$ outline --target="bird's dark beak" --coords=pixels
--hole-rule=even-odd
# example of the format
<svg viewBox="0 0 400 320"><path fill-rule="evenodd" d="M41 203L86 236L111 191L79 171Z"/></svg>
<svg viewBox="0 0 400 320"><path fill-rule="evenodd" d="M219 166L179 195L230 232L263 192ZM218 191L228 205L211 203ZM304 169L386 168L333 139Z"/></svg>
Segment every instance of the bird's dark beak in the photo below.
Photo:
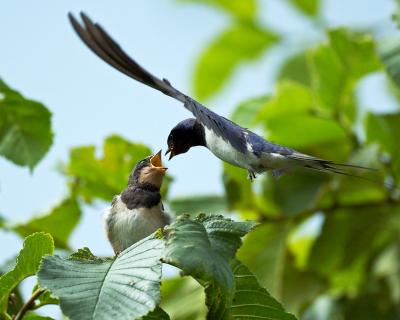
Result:
<svg viewBox="0 0 400 320"><path fill-rule="evenodd" d="M168 147L168 149L165 153L166 156L169 152L170 154L169 159L167 160L171 160L175 155L172 148Z"/></svg>
<svg viewBox="0 0 400 320"><path fill-rule="evenodd" d="M165 173L167 169L165 166L164 168L162 164L161 153L161 149L160 151L153 155L150 159L150 163L152 167L156 169L165 174Z"/></svg>

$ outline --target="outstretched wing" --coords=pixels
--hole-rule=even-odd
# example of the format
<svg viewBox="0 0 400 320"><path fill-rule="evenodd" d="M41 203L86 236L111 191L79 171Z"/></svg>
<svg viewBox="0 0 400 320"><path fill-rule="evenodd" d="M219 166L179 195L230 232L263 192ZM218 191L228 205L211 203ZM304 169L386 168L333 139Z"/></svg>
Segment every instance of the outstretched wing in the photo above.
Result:
<svg viewBox="0 0 400 320"><path fill-rule="evenodd" d="M238 125L210 110L193 99L177 90L165 79L159 79L146 70L124 52L118 44L107 33L99 24L93 23L87 15L81 13L83 25L78 22L70 12L69 19L74 29L84 43L100 58L124 74L134 79L182 102L185 108L189 110L196 118L199 122L229 143L236 149L241 152L246 152L246 143L243 131Z"/></svg>

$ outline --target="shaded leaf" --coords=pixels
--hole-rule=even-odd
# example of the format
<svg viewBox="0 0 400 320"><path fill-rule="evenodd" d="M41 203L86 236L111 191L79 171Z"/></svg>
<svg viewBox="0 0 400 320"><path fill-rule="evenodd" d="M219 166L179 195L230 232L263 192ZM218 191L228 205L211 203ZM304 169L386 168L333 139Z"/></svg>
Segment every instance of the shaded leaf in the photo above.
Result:
<svg viewBox="0 0 400 320"><path fill-rule="evenodd" d="M263 287L267 288L270 293L284 305L286 310L295 314L298 314L302 307L313 300L321 292L323 284L320 278L307 271L300 271L292 265L292 260L288 255L288 248L287 239L291 230L290 223L286 222L271 224L263 224L258 227L245 238L244 242L237 255L239 260L243 260L256 276Z"/></svg>
<svg viewBox="0 0 400 320"><path fill-rule="evenodd" d="M394 234L390 232L392 221L390 218L393 213L394 209L382 207L372 207L366 206L354 211L350 209L340 209L330 212L326 216L321 233L314 243L311 250L308 261L308 266L313 270L330 279L332 288L340 292L355 293L365 280L366 267L369 261L386 241ZM368 250L364 249L368 246Z"/></svg>
<svg viewBox="0 0 400 320"><path fill-rule="evenodd" d="M148 314L141 319L143 320L169 320L170 318L169 316L164 310L157 306L155 310L152 311Z"/></svg>
<svg viewBox="0 0 400 320"><path fill-rule="evenodd" d="M236 286L235 287L235 294L232 305L229 310L230 319L246 319L261 318L275 320L287 319L296 320L295 316L286 312L281 304L270 295L267 290L260 286L256 277L252 274L248 268L238 261L234 260L231 265L234 273Z"/></svg>
<svg viewBox="0 0 400 320"><path fill-rule="evenodd" d="M163 280L161 288L161 294L162 298L161 305L163 309L167 311L173 320L184 320L188 319L199 320L204 320L206 317L207 309L205 305L205 298L204 291L197 281L190 277L180 277L178 278L174 278Z"/></svg>
<svg viewBox="0 0 400 320"><path fill-rule="evenodd" d="M285 61L280 70L278 76L278 80L282 81L283 80L290 80L304 85L310 88L311 84L311 73L308 64L308 56L306 52L301 52L291 57Z"/></svg>
<svg viewBox="0 0 400 320"><path fill-rule="evenodd" d="M222 88L237 66L243 62L256 59L270 46L276 42L277 36L271 32L260 28L252 24L235 24L216 38L204 52L200 56L197 63L194 76L194 91L196 96L201 100L209 98Z"/></svg>
<svg viewBox="0 0 400 320"><path fill-rule="evenodd" d="M81 211L77 200L73 198L67 198L54 208L47 214L40 216L34 217L26 223L22 223L12 226L11 229L18 233L21 237L25 237L32 233L41 231L50 233L53 238L55 246L62 249L68 249L68 241L71 234L79 222L81 215Z"/></svg>
<svg viewBox="0 0 400 320"><path fill-rule="evenodd" d="M222 213L227 211L226 201L224 197L215 195L206 195L202 196L186 197L169 199L168 203L171 210L176 214L189 213L192 215L205 212L212 214Z"/></svg>
<svg viewBox="0 0 400 320"><path fill-rule="evenodd" d="M137 318L145 315L150 311L154 310L160 299L161 264L160 259L164 246L163 241L150 236L136 243L122 252L115 260L90 258L90 251L85 249L71 259L63 259L58 256L44 257L38 276L41 287L50 289L60 299L62 312L71 319L130 319ZM78 258L83 255L83 259Z"/></svg>
<svg viewBox="0 0 400 320"><path fill-rule="evenodd" d="M0 278L0 303L1 311L6 311L7 300L9 295L18 284L27 277L35 274L39 268L39 264L42 257L45 255L53 254L54 247L53 240L49 234L43 233L36 233L27 237L24 242L23 247L18 256L15 267L10 271L4 274Z"/></svg>
<svg viewBox="0 0 400 320"><path fill-rule="evenodd" d="M185 275L191 275L205 287L206 295L206 303L209 309L207 319L222 319L224 313L231 303L234 292L234 280L232 271L229 264L239 246L241 245L241 237L254 227L255 222L235 222L231 220L223 218L223 216L213 216L199 215L194 221L185 216L180 216L177 221L166 229L169 234L163 260L168 263L182 269Z"/></svg>
<svg viewBox="0 0 400 320"><path fill-rule="evenodd" d="M17 165L27 166L32 170L48 151L53 141L53 134L51 128L51 114L47 108L42 104L38 102L24 98L20 93L10 88L0 79L0 154Z"/></svg>
<svg viewBox="0 0 400 320"><path fill-rule="evenodd" d="M78 147L71 150L70 157L70 161L66 169L66 174L73 178L73 182L76 184L75 189L77 193L89 202L95 198L99 198L110 202L114 195L118 194L126 187L129 175L138 162L151 154L151 150L147 147L141 144L132 143L116 135L105 138L103 149L103 154L101 158L97 158L95 154L95 146L90 146Z"/></svg>

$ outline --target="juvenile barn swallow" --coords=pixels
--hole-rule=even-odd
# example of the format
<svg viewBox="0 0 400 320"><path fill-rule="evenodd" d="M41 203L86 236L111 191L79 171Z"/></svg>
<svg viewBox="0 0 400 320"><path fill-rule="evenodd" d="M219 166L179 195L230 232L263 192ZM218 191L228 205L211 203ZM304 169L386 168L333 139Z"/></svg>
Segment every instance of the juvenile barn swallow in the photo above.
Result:
<svg viewBox="0 0 400 320"><path fill-rule="evenodd" d="M156 154L148 157L140 161L133 170L129 177L127 188L120 194L113 198L111 206L104 214L105 229L109 240L116 254L122 251L130 246L134 243L148 236L158 229L170 223L170 216L165 212L161 201L160 188L167 169L162 166L161 155L161 150Z"/></svg>
<svg viewBox="0 0 400 320"><path fill-rule="evenodd" d="M158 78L147 71L123 51L116 41L115 42L100 25L91 21L89 17L81 12L82 25L69 13L69 19L76 32L84 43L100 58L124 74L181 102L195 117L181 121L171 130L167 141L168 149L166 154L170 153L170 157L187 152L191 147L198 146L206 147L217 157L233 165L246 169L251 180L256 177L256 173L271 171L274 176L278 176L296 167L302 167L318 171L336 173L346 175L352 175L343 171L348 168L369 169L364 167L342 164L312 156L302 153L290 148L269 142L260 136L217 114L193 99L174 88L168 80Z"/></svg>

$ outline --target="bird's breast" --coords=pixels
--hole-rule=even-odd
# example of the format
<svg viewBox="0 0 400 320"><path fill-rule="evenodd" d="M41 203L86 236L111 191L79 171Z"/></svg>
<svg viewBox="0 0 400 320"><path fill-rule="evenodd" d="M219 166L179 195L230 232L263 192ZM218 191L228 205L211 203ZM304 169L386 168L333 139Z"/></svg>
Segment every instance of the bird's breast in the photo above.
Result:
<svg viewBox="0 0 400 320"><path fill-rule="evenodd" d="M150 208L141 207L129 210L118 195L110 208L104 213L104 220L106 232L115 252L120 252L122 251L134 243L148 236L158 229L164 226L170 222L169 215L162 210L161 203Z"/></svg>
<svg viewBox="0 0 400 320"><path fill-rule="evenodd" d="M247 169L251 169L258 164L259 160L256 155L254 155L251 149L251 146L247 146L247 152L243 153L234 148L231 144L219 136L218 136L211 130L205 127L205 137L207 148L216 156L222 160L227 162L233 165L241 167Z"/></svg>

